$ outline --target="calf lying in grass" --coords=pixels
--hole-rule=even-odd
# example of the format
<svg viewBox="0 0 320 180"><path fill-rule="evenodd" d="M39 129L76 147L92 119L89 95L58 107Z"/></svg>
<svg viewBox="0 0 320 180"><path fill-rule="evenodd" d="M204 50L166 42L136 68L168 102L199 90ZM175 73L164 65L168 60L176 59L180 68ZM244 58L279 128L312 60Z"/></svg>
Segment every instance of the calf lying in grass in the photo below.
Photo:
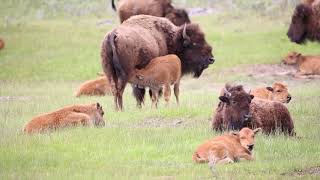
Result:
<svg viewBox="0 0 320 180"><path fill-rule="evenodd" d="M31 121L26 124L23 130L26 133L40 133L65 127L82 126L94 125L95 126L104 126L105 124L103 118L104 112L101 105L98 103L94 104L84 105L78 105L68 106L61 109L34 117Z"/></svg>
<svg viewBox="0 0 320 180"><path fill-rule="evenodd" d="M254 95L255 98L257 98L269 100L274 101L285 103L289 103L292 97L291 96L288 91L287 86L284 84L279 82L275 82L272 87L264 87L255 89L250 92L251 95Z"/></svg>
<svg viewBox="0 0 320 180"><path fill-rule="evenodd" d="M131 75L132 78L128 81L135 86L143 88L148 87L150 88L151 92L152 103L152 107L157 107L158 102L159 98L159 93L163 87L164 97L167 105L169 103L171 92L170 86L174 84L174 92L176 100L179 105L179 87L181 75L181 63L179 58L175 55L167 55L152 59L146 67L142 69L136 69L133 75Z"/></svg>
<svg viewBox="0 0 320 180"><path fill-rule="evenodd" d="M295 52L291 52L283 59L283 63L289 65L296 65L298 69L298 73L296 75L297 77L305 75L320 75L320 56L303 55L300 53Z"/></svg>
<svg viewBox="0 0 320 180"><path fill-rule="evenodd" d="M96 79L87 81L80 85L80 86L76 92L75 93L75 97L86 96L103 96L107 94L111 94L111 88L107 79L104 75Z"/></svg>
<svg viewBox="0 0 320 180"><path fill-rule="evenodd" d="M253 130L248 128L244 128L239 132L232 132L228 134L218 136L200 145L194 153L192 158L194 162L199 163L203 163L208 162L211 160L213 164L218 164L231 163L241 160L239 159L253 160L252 152L254 147L255 134L261 130L260 128Z"/></svg>

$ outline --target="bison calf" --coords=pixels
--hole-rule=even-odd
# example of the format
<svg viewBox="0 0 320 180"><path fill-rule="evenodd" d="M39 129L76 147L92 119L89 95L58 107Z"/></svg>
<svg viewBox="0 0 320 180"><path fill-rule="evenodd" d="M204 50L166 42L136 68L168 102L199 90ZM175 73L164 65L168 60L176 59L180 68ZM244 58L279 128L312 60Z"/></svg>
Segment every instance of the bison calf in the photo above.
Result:
<svg viewBox="0 0 320 180"><path fill-rule="evenodd" d="M103 76L96 79L87 81L80 85L80 86L76 92L75 91L75 95L76 97L85 96L103 96L107 94L112 94L110 84L109 86L109 82L105 76L103 74Z"/></svg>
<svg viewBox="0 0 320 180"><path fill-rule="evenodd" d="M53 112L48 113L37 116L27 123L24 128L24 132L29 133L40 133L65 127L79 126L80 125L85 126L89 125L100 126L106 125L103 119L104 112L101 105L98 103L94 104L84 105L78 105L68 106Z"/></svg>
<svg viewBox="0 0 320 180"><path fill-rule="evenodd" d="M0 50L4 48L5 46L4 40L0 38Z"/></svg>
<svg viewBox="0 0 320 180"><path fill-rule="evenodd" d="M174 92L176 100L179 105L179 87L181 75L181 64L180 60L177 56L172 54L173 55L168 55L159 57L152 59L146 67L142 69L136 69L133 75L130 76L133 77L129 80L133 85L139 87L137 88L142 88L149 87L151 91L152 103L152 107L157 107L159 97L159 93L163 87L164 97L168 105L171 94L170 85L174 85Z"/></svg>
<svg viewBox="0 0 320 180"><path fill-rule="evenodd" d="M287 86L284 84L279 82L275 82L272 87L264 87L255 89L250 92L250 94L254 95L255 98L268 99L266 100L277 101L283 103L289 103L292 97L291 96L288 91Z"/></svg>
<svg viewBox="0 0 320 180"><path fill-rule="evenodd" d="M192 158L194 162L199 163L204 163L213 160L213 164L218 164L231 163L241 160L239 159L254 160L252 151L254 147L256 133L262 130L259 128L252 130L248 128L244 128L239 132L231 132L231 133L216 137L200 145L194 153Z"/></svg>
<svg viewBox="0 0 320 180"><path fill-rule="evenodd" d="M291 52L283 59L283 63L289 65L296 65L298 68L298 72L297 76L302 75L320 75L320 56L305 56L300 53L295 52Z"/></svg>

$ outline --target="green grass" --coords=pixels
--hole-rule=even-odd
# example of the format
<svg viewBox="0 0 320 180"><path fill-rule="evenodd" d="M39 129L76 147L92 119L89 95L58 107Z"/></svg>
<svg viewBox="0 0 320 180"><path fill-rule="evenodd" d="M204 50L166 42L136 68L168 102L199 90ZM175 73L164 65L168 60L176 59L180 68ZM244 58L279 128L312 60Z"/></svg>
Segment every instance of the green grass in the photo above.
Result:
<svg viewBox="0 0 320 180"><path fill-rule="evenodd" d="M96 72L101 72L100 57L100 43L106 32L117 26L117 24L99 26L95 24L106 18L112 18L117 22L115 15L79 17L61 14L52 17L48 15L45 19L36 20L29 17L36 11L37 3L29 5L27 9L22 1L6 1L0 9L0 13L18 14L26 11L26 17L16 20L20 23L5 24L4 19L0 19L0 36L6 40L6 48L0 52L0 179L156 179L210 179L212 175L207 164L198 165L191 162L192 153L199 144L218 134L211 130L210 120L217 104L219 90L227 79L243 83L247 88L260 83L251 78L232 74L218 75L219 71L243 64L265 64L278 63L286 53L293 50L313 54L319 53L320 43L311 43L301 46L290 43L285 34L291 17L287 15L280 18L228 14L199 16L191 18L193 21L199 23L206 34L208 41L214 48L214 54L217 60L204 74L200 79L183 78L181 88L181 105L177 107L172 96L170 107L164 107L163 101L158 110L151 110L149 97L145 107L141 110L137 109L129 87L126 89L124 97L125 112L114 112L112 97L97 97L73 98L73 93L79 84L84 80L96 77ZM293 99L288 106L294 120L297 134L301 139L278 136L267 136L261 135L257 137L255 153L256 160L252 162L243 162L216 167L216 178L229 179L287 179L298 178L280 174L320 165L319 129L320 125L320 91L319 80L313 80L309 82L287 79ZM106 113L105 119L108 125L104 128L85 128L67 129L48 134L26 136L21 132L22 126L34 116L71 104L101 102ZM13 13L12 9L14 2L19 10L27 10ZM319 177L306 174L302 178L315 179ZM176 121L183 121L177 125Z"/></svg>

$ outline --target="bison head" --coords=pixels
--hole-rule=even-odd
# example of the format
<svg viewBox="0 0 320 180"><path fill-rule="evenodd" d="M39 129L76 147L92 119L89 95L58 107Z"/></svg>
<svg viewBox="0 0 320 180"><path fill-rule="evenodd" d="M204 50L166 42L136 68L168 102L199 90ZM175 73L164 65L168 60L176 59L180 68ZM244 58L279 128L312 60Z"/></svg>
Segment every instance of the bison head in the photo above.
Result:
<svg viewBox="0 0 320 180"><path fill-rule="evenodd" d="M310 6L303 4L301 4L297 6L293 15L292 18L291 22L287 35L290 39L291 41L299 44L304 42L306 37L307 32L307 28L308 20L312 12L312 10Z"/></svg>
<svg viewBox="0 0 320 180"><path fill-rule="evenodd" d="M297 64L299 59L301 58L301 53L293 52L289 53L282 61L284 64L291 65Z"/></svg>
<svg viewBox="0 0 320 180"><path fill-rule="evenodd" d="M251 95L243 90L242 86L238 86L242 88L235 88L234 90L230 91L228 91L225 87L224 90L225 93L221 96L218 98L225 104L222 114L223 112L223 123L225 128L228 129L239 130L243 127L245 126L247 120L250 118L249 111L251 101L254 97L255 96Z"/></svg>
<svg viewBox="0 0 320 180"><path fill-rule="evenodd" d="M279 82L275 82L272 87L267 87L265 88L271 92L271 100L276 101L283 103L289 103L293 97L289 94L287 86L284 84Z"/></svg>
<svg viewBox="0 0 320 180"><path fill-rule="evenodd" d="M237 136L240 140L241 145L246 149L251 152L253 150L255 142L255 136L260 130L261 132L261 128L257 128L253 130L252 130L248 128L243 128L239 131L241 132L231 132L232 135Z"/></svg>
<svg viewBox="0 0 320 180"><path fill-rule="evenodd" d="M186 23L190 23L190 20L188 14L185 9L179 9L173 8L168 12L166 13L165 17L171 21L171 22L177 26L180 26Z"/></svg>
<svg viewBox="0 0 320 180"><path fill-rule="evenodd" d="M100 126L98 127L105 126L105 122L103 118L104 112L101 105L98 103L92 105L96 108L93 109L95 109L93 115L92 114L93 118L92 116L94 126Z"/></svg>
<svg viewBox="0 0 320 180"><path fill-rule="evenodd" d="M199 26L195 24L186 24L182 27L180 27L180 29L179 33L181 34L180 39L179 41L178 39L178 46L182 48L178 48L179 53L177 53L179 57L182 61L182 74L193 73L195 77L200 77L204 69L209 68L207 67L211 64L215 62L214 58L212 54L212 47L206 42L204 33L200 30Z"/></svg>

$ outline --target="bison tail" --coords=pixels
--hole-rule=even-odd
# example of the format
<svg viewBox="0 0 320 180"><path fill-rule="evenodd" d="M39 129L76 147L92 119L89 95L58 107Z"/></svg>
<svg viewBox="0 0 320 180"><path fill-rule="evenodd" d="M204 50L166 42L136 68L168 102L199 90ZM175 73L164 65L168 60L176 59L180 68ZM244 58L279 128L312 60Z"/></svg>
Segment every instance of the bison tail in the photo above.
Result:
<svg viewBox="0 0 320 180"><path fill-rule="evenodd" d="M115 0L111 0L111 5L113 10L116 11L117 11L114 1Z"/></svg>
<svg viewBox="0 0 320 180"><path fill-rule="evenodd" d="M126 75L126 73L121 64L119 60L119 58L116 50L115 41L116 35L114 31L112 32L108 35L108 42L111 47L112 51L112 61L113 67L115 71L115 73L117 77L118 78L127 76Z"/></svg>

